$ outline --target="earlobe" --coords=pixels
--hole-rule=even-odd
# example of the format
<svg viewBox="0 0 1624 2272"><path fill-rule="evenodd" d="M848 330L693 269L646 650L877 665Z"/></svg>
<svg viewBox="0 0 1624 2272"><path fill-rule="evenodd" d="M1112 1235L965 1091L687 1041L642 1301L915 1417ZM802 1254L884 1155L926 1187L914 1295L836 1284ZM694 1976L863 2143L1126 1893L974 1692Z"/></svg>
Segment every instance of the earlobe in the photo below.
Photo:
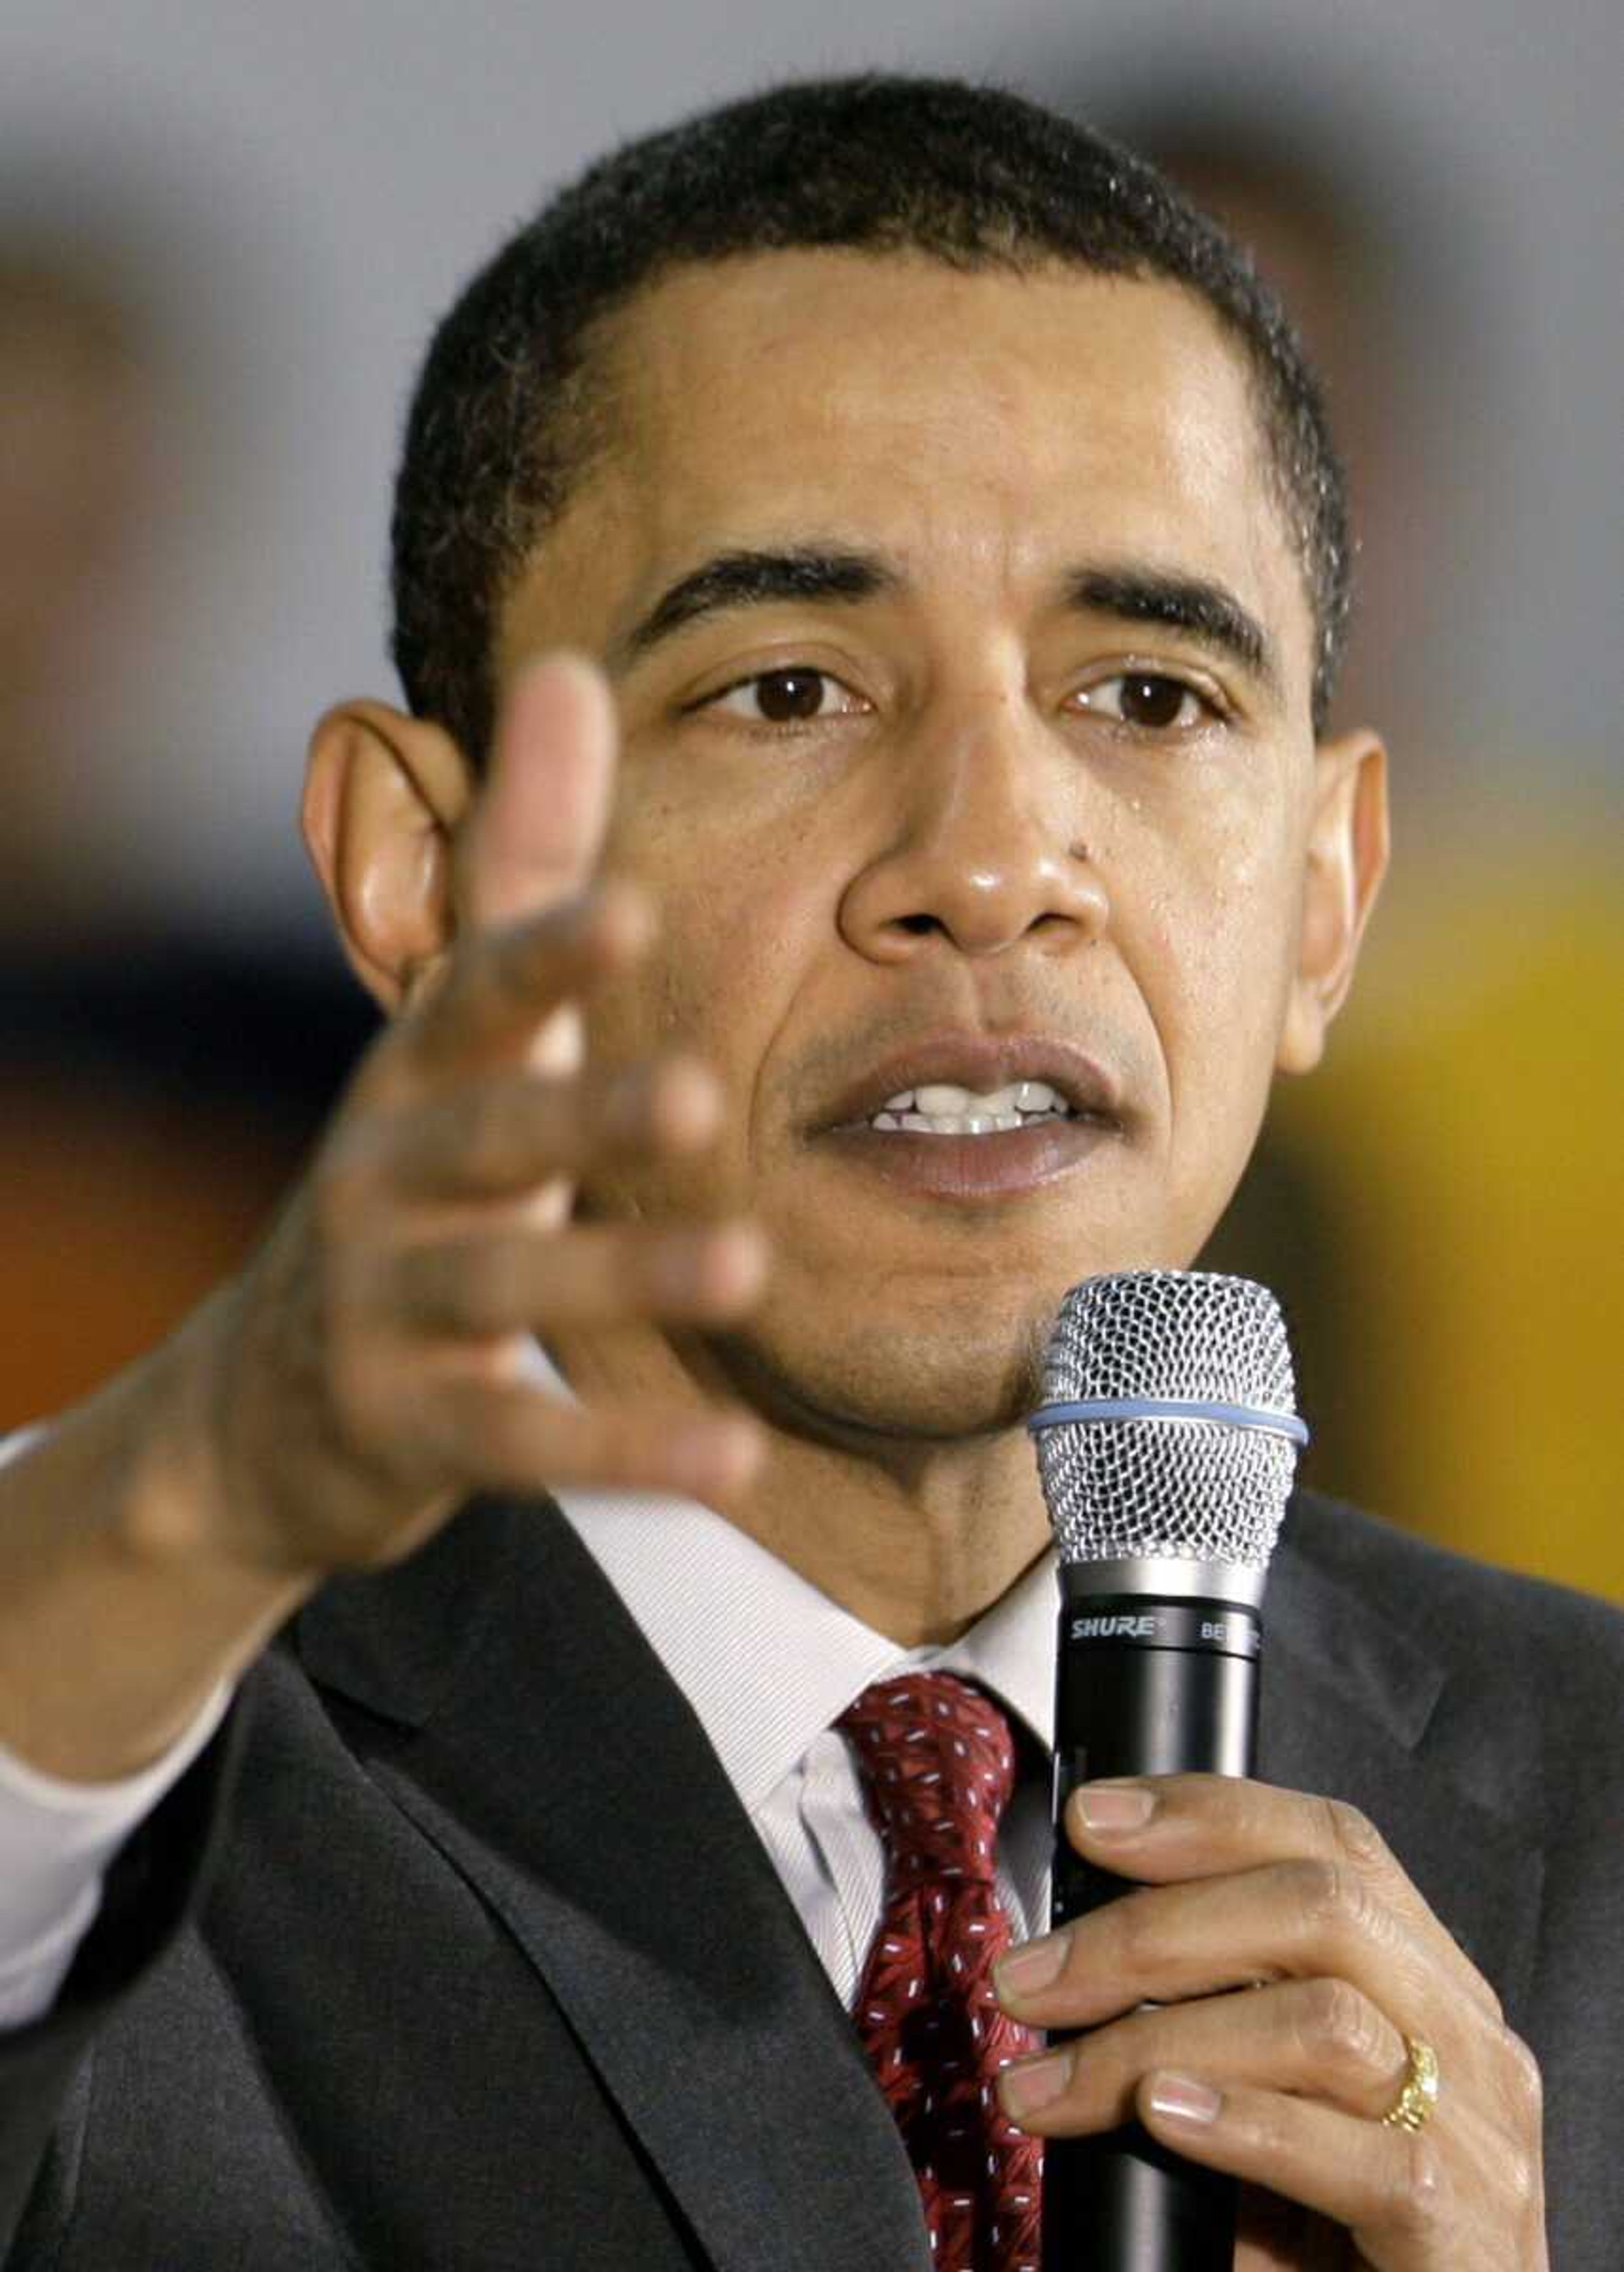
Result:
<svg viewBox="0 0 1624 2272"><path fill-rule="evenodd" d="M472 800L471 774L456 746L441 728L375 700L354 700L336 706L321 718L311 736L302 807L302 831L349 961L369 992L391 1015L447 951L456 929L450 883L451 842Z"/></svg>
<svg viewBox="0 0 1624 2272"><path fill-rule="evenodd" d="M1277 1058L1279 1071L1305 1073L1321 1061L1327 1031L1351 986L1366 927L1388 864L1389 845L1385 749L1375 735L1361 729L1321 745L1316 753L1315 799L1307 848L1298 959Z"/></svg>

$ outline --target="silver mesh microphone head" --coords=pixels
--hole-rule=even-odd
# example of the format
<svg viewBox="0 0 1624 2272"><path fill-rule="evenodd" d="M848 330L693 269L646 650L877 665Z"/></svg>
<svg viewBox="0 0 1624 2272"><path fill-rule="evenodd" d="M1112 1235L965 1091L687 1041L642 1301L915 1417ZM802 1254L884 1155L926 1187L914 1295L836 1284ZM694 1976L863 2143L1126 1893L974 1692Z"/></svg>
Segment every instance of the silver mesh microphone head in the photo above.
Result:
<svg viewBox="0 0 1624 2272"><path fill-rule="evenodd" d="M1295 1416L1293 1372L1282 1314L1269 1289L1247 1280L1212 1274L1143 1270L1085 1280L1066 1296L1047 1352L1043 1405L1032 1418L1041 1482L1062 1563L1183 1560L1250 1572L1261 1588L1291 1491L1298 1446L1306 1435ZM1220 1412L1045 1420L1047 1407L1142 1403L1218 1408Z"/></svg>

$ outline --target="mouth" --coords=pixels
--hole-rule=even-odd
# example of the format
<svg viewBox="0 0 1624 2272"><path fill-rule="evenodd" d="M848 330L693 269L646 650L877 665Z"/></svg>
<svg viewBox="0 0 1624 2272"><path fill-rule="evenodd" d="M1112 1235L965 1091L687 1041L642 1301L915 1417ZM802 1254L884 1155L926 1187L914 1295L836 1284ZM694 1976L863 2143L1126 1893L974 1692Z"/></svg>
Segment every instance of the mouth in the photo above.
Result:
<svg viewBox="0 0 1624 2272"><path fill-rule="evenodd" d="M897 1057L856 1083L816 1138L843 1160L920 1196L971 1200L1011 1196L1044 1186L1069 1172L1124 1132L1118 1087L1098 1064L1068 1043L1033 1037L1014 1042L962 1035L926 1044Z"/></svg>
<svg viewBox="0 0 1624 2272"><path fill-rule="evenodd" d="M845 1162L879 1177L896 1190L924 1198L972 1202L1012 1198L1049 1186L1082 1165L1103 1147L1118 1141L1120 1132L1091 1118L1053 1117L983 1134L947 1134L911 1129L884 1130L867 1125L832 1131L822 1140Z"/></svg>
<svg viewBox="0 0 1624 2272"><path fill-rule="evenodd" d="M929 1083L898 1092L861 1124L880 1132L906 1132L938 1137L983 1137L1015 1132L1022 1127L1082 1117L1064 1096L1047 1082L1026 1080L980 1095L954 1083Z"/></svg>

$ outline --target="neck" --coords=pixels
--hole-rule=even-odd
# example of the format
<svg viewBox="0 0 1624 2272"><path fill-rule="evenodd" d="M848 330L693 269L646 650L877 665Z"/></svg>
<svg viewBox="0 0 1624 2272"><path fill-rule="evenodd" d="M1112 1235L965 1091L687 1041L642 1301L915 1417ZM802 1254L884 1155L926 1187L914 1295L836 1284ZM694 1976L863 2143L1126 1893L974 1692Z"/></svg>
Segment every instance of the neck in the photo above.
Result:
<svg viewBox="0 0 1624 2272"><path fill-rule="evenodd" d="M805 1411L767 1416L769 1455L749 1492L722 1510L739 1528L861 1622L906 1648L941 1644L955 1639L1004 1595L1047 1547L1050 1535L1032 1448L1024 1427L1006 1425L964 1438L918 1437L855 1430ZM560 1368L577 1392L590 1401L651 1400L678 1406L697 1401L697 1380L667 1349L667 1364L648 1351L562 1339L554 1344Z"/></svg>
<svg viewBox="0 0 1624 2272"><path fill-rule="evenodd" d="M1044 1550L1049 1536L1029 1445L1023 1435L950 1450L934 1444L908 1463L890 1458L883 1465L835 1449L775 1438L764 1475L744 1505L727 1510L731 1519L863 1623L907 1648L953 1640L1004 1595Z"/></svg>

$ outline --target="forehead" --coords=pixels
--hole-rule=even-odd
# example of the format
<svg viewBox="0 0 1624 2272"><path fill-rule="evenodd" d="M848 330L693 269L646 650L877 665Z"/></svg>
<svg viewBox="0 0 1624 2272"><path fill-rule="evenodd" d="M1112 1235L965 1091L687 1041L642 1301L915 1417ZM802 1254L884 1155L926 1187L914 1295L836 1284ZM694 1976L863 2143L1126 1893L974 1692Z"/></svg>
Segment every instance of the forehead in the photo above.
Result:
<svg viewBox="0 0 1624 2272"><path fill-rule="evenodd" d="M1306 596L1273 497L1245 358L1203 303L1177 286L1066 269L959 271L924 256L793 251L679 270L643 292L614 321L599 346L608 442L514 596L531 634L538 589L570 589L577 609L596 594L601 620L589 628L608 640L671 576L720 549L817 536L884 550L918 585L972 578L986 598L1042 582L1058 562L1110 557L1225 581L1270 623L1286 661L1307 679L1312 647Z"/></svg>

